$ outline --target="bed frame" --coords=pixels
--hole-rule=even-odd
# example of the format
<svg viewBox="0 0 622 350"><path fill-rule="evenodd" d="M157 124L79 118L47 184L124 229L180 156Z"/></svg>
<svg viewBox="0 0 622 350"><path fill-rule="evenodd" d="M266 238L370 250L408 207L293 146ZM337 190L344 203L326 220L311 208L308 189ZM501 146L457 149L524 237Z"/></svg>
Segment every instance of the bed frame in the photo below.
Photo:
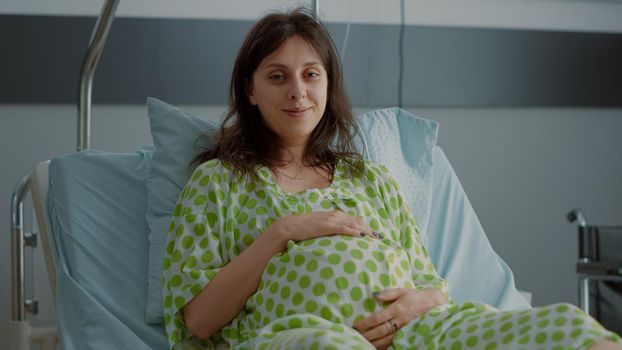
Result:
<svg viewBox="0 0 622 350"><path fill-rule="evenodd" d="M38 315L38 300L25 296L25 265L24 252L25 248L35 249L40 238L54 302L56 297L56 247L52 236L45 204L48 190L48 170L49 160L39 163L19 179L12 196L10 208L11 224L11 317L8 328L11 336L8 341L8 350L30 350L32 343L38 344L41 350L54 350L58 343L58 332L56 326L40 327L34 326L26 319L26 314ZM92 90L93 77L109 33L120 0L106 0L102 8L94 29L81 69L79 84L77 152L90 149ZM23 206L24 200L29 192L33 200L33 207L38 225L39 232L25 232L23 222ZM311 7L315 14L319 14L319 0L311 0Z"/></svg>
<svg viewBox="0 0 622 350"><path fill-rule="evenodd" d="M24 258L24 251L26 247L35 248L38 244L38 236L40 238L48 274L53 301L55 300L56 282L56 250L51 232L45 203L48 189L48 170L49 160L39 163L19 180L12 195L10 210L11 210L11 317L9 324L9 332L11 336L8 343L8 348L18 350L30 350L32 343L38 343L41 350L54 350L58 342L57 326L41 327L32 326L26 318L26 313L38 315L38 300L25 297ZM78 107L78 134L77 151L85 150L90 148L92 89L93 76L106 41L118 4L120 0L106 0L97 21L81 68ZM39 233L33 232L24 232L23 217L23 202L29 191L32 197L33 207L38 225Z"/></svg>

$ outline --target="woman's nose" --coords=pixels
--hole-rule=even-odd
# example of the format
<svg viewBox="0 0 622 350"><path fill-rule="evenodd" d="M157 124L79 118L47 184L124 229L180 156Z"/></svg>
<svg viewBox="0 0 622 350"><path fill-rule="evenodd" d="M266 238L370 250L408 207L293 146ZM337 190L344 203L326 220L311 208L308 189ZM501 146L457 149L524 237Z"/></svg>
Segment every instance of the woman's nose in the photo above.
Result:
<svg viewBox="0 0 622 350"><path fill-rule="evenodd" d="M288 93L288 97L295 100L301 98L306 97L306 90L304 82L302 79L293 79Z"/></svg>

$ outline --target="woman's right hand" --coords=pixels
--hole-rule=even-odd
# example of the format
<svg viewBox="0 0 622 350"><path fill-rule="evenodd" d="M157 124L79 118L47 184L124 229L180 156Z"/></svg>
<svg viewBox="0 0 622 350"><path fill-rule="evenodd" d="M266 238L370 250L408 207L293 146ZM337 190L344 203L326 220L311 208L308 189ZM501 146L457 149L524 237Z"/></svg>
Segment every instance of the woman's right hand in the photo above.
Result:
<svg viewBox="0 0 622 350"><path fill-rule="evenodd" d="M266 230L278 235L285 243L290 240L297 241L302 241L323 236L337 235L338 234L359 237L366 235L372 236L373 232L362 217L358 216L352 216L340 211L319 211L282 217L276 221Z"/></svg>

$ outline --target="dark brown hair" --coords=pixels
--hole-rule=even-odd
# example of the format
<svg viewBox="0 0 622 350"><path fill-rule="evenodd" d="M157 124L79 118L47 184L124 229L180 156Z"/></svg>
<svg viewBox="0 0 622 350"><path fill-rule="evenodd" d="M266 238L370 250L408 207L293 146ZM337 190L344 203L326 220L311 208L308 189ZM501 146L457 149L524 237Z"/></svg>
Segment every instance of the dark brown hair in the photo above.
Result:
<svg viewBox="0 0 622 350"><path fill-rule="evenodd" d="M256 178L255 165L262 165L272 168L283 164L277 156L282 146L281 140L263 121L258 107L250 103L248 95L254 72L264 58L276 50L288 39L299 36L317 50L327 73L328 83L327 102L324 114L310 136L303 158L304 164L322 167L333 172L338 159L344 160L348 166L350 173L358 173L364 169L361 155L356 152L353 143L353 136L358 133L348 97L343 84L342 69L334 44L326 28L314 15L304 8L298 8L286 13L274 13L266 15L253 26L247 35L240 49L233 69L229 94L229 108L218 133L215 149L206 150L195 158L193 163L197 164L216 158L231 166L235 174Z"/></svg>

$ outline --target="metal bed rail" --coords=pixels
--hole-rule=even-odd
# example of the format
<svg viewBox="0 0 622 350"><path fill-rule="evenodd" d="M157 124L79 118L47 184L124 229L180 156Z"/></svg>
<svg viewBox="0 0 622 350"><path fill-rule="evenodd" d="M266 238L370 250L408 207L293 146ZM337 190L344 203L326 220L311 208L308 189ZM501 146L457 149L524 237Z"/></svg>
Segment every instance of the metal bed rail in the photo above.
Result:
<svg viewBox="0 0 622 350"><path fill-rule="evenodd" d="M29 186L33 171L29 171L18 181L11 199L11 268L12 266L11 276L12 316L11 321L21 321L25 320L25 309L32 313L36 313L36 301L25 299L24 262L24 246L34 246L33 234L24 234L23 217L23 202L25 197L29 190Z"/></svg>
<svg viewBox="0 0 622 350"><path fill-rule="evenodd" d="M10 210L11 230L11 319L9 325L12 336L9 340L10 349L29 350L32 342L38 343L42 350L54 349L58 340L56 327L32 327L26 318L26 313L38 314L38 300L25 297L24 258L24 247L37 247L37 233L24 232L23 217L23 204L27 194L32 191L34 170L30 170L20 178L12 194ZM93 77L107 38L118 4L120 0L107 0L103 6L97 21L82 65L79 83L78 110L78 128L77 151L90 149L91 103ZM50 275L51 289L54 296L55 290L53 274ZM48 273L56 267L48 266ZM45 258L48 265L52 260ZM38 216L40 221L42 216Z"/></svg>
<svg viewBox="0 0 622 350"><path fill-rule="evenodd" d="M41 350L53 350L58 342L57 327L53 326L31 326L26 317L26 313L38 315L38 300L25 296L24 251L26 247L34 248L38 246L39 236L43 242L50 281L54 290L55 273L50 273L54 259L51 257L52 253L47 238L47 230L42 229L42 225L47 225L40 219L44 216L37 213L41 236L35 232L25 232L23 217L23 203L29 191L34 200L42 201L43 196L36 183L39 179L35 174L35 169L29 171L21 177L16 186L11 201L11 320L7 326L12 337L8 340L9 349L24 350L29 350L33 342L38 343ZM47 162L41 162L36 169L47 179Z"/></svg>
<svg viewBox="0 0 622 350"><path fill-rule="evenodd" d="M119 0L107 0L105 3L99 16L87 51L82 65L79 84L78 115L78 134L77 151L85 150L90 148L92 91L92 87L93 77L103 50L115 15Z"/></svg>

